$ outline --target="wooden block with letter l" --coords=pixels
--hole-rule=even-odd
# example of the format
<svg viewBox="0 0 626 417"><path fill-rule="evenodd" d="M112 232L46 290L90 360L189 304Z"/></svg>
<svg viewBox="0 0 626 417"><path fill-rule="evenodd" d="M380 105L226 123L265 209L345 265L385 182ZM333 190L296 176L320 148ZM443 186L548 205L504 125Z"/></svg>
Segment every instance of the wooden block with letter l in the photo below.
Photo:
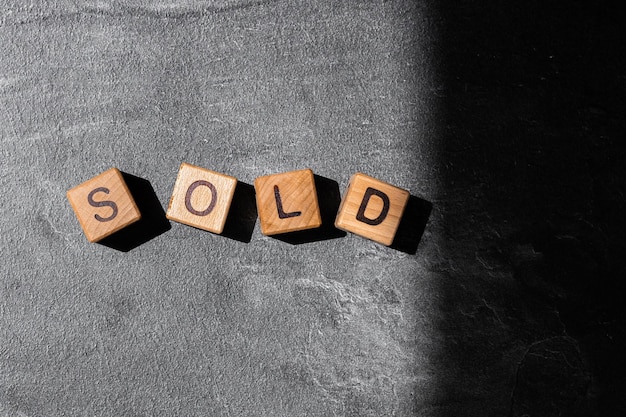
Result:
<svg viewBox="0 0 626 417"><path fill-rule="evenodd" d="M388 246L392 244L410 195L408 191L402 189L361 173L356 173L352 177L341 203L335 222L335 227L342 230L356 234Z"/></svg>
<svg viewBox="0 0 626 417"><path fill-rule="evenodd" d="M316 228L320 227L322 223L313 173L310 169L300 170L258 177L254 183L256 192L257 208L259 214L261 230L267 236Z"/></svg>
<svg viewBox="0 0 626 417"><path fill-rule="evenodd" d="M139 220L142 216L126 184L120 171L116 168L112 168L99 175L67 191L67 197L89 242L97 242L110 235Z"/></svg>
<svg viewBox="0 0 626 417"><path fill-rule="evenodd" d="M237 183L237 179L231 176L188 164L183 162L180 167L166 215L168 219L217 234L222 234Z"/></svg>

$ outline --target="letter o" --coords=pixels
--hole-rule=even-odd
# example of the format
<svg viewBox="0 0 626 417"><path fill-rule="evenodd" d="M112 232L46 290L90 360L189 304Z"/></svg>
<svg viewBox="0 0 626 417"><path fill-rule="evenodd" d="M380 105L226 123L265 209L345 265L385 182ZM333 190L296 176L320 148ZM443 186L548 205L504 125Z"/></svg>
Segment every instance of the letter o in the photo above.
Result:
<svg viewBox="0 0 626 417"><path fill-rule="evenodd" d="M193 214L199 216L205 216L211 213L215 207L217 200L217 191L214 185L208 181L202 180L197 180L190 185L186 193L185 198L185 206L188 211ZM204 186L208 188L211 192L211 202L205 210L199 211L194 208L191 203L191 199L192 195L195 189L200 186Z"/></svg>

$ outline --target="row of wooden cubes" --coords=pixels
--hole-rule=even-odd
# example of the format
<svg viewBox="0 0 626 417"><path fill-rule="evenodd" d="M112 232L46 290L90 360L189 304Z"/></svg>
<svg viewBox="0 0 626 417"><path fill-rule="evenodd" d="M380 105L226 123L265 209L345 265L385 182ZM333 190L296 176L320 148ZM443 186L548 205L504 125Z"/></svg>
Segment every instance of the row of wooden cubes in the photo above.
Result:
<svg viewBox="0 0 626 417"><path fill-rule="evenodd" d="M322 224L313 173L310 168L260 177L254 181L257 209L263 234L273 235L317 228ZM356 173L352 177L340 205L335 221L336 228L362 236L385 245L391 245L409 198L409 192L361 173ZM237 178L203 168L183 163L180 168L166 215L168 219L218 234L222 234L237 182ZM113 168L69 190L66 194L89 242L96 242L139 220L141 215L120 171Z"/></svg>

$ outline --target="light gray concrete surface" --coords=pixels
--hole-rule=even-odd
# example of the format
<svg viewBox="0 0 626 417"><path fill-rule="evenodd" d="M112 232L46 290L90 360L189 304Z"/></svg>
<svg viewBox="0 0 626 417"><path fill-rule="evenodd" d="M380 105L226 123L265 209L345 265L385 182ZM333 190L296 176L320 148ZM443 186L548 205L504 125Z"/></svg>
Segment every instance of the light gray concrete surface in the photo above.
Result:
<svg viewBox="0 0 626 417"><path fill-rule="evenodd" d="M0 416L386 416L432 415L443 397L438 380L442 374L439 281L445 261L438 243L442 223L437 205L440 173L438 153L435 13L425 5L408 2L275 1L271 2L202 1L105 1L23 2L1 0L0 12L0 249ZM295 245L261 235L258 223L248 244L174 223L169 231L126 253L87 242L65 196L65 191L111 167L148 180L166 208L181 161L227 173L250 185L257 176L305 168L337 182L342 193L357 170L389 182L435 204L417 255L409 255L354 236Z"/></svg>

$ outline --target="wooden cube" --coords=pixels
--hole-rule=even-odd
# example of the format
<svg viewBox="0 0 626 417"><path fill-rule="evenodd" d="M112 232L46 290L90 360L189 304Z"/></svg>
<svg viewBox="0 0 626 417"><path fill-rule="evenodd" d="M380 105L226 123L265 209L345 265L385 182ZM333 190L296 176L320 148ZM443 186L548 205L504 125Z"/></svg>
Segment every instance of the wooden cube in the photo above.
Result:
<svg viewBox="0 0 626 417"><path fill-rule="evenodd" d="M315 185L313 171L308 169L258 177L254 184L256 192L257 208L259 214L261 230L266 235L272 235L316 228L322 224Z"/></svg>
<svg viewBox="0 0 626 417"><path fill-rule="evenodd" d="M402 216L410 195L408 191L399 188L361 173L356 173L352 177L341 203L334 225L339 229L353 233L388 246L392 244Z"/></svg>
<svg viewBox="0 0 626 417"><path fill-rule="evenodd" d="M238 180L231 176L184 163L180 167L166 215L168 219L217 234L222 234Z"/></svg>
<svg viewBox="0 0 626 417"><path fill-rule="evenodd" d="M118 168L112 168L93 178L67 191L67 197L89 242L96 242L139 220L142 216Z"/></svg>

